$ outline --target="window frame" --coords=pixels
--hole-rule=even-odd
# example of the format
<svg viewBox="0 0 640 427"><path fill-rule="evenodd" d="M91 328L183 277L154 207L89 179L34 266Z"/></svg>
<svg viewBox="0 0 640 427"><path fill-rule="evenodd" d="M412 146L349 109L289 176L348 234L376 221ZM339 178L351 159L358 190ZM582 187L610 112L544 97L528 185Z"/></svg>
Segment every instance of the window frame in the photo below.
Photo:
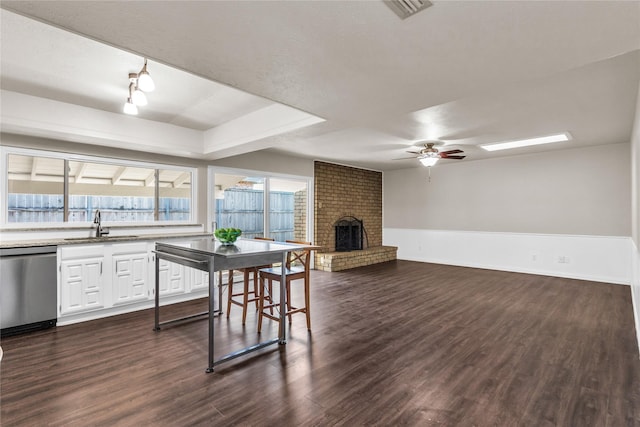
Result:
<svg viewBox="0 0 640 427"><path fill-rule="evenodd" d="M0 197L2 209L0 209L0 225L4 228L69 228L86 227L91 221L69 222L67 217L69 198L69 182L68 165L70 161L98 163L127 167L148 168L157 170L174 170L191 174L190 193L191 208L188 220L176 221L158 221L159 197L159 180L155 179L155 186L154 221L109 221L104 224L111 226L127 226L190 225L195 223L195 217L198 208L197 195L198 169L194 167L182 166L161 163L147 162L125 159L59 152L36 149L2 146L0 150L0 169L2 173L2 184L0 188ZM11 154L36 157L44 157L63 160L67 168L64 172L64 207L65 213L63 222L8 222L9 181L8 176L8 159Z"/></svg>
<svg viewBox="0 0 640 427"><path fill-rule="evenodd" d="M313 207L314 193L314 178L311 176L304 176L253 170L247 169L212 166L208 166L208 182L209 190L207 194L208 217L207 226L208 231L212 232L215 228L216 214L215 189L215 174L244 175L254 177L259 177L264 179L264 206L265 214L263 219L265 234L270 230L269 217L270 207L269 203L270 179L279 179L306 182L307 186L307 196L306 207L307 211L306 232L307 240L312 241L313 237L314 211Z"/></svg>

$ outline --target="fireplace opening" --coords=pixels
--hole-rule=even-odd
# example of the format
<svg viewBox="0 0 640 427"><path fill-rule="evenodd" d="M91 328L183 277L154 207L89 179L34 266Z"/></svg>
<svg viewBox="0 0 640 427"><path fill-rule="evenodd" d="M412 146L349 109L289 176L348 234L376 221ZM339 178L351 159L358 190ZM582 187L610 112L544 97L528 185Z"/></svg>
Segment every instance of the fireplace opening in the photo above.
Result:
<svg viewBox="0 0 640 427"><path fill-rule="evenodd" d="M342 252L356 250L363 250L363 221L351 217L349 218L343 218L339 220L334 224L335 232L335 251Z"/></svg>

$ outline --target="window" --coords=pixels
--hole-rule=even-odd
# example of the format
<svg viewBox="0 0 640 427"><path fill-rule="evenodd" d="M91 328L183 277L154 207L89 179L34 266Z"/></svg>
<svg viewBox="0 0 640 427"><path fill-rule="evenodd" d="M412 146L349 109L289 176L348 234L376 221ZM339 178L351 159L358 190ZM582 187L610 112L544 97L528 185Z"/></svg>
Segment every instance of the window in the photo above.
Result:
<svg viewBox="0 0 640 427"><path fill-rule="evenodd" d="M96 209L100 209L103 222L148 222L154 220L155 202L155 170L150 168L143 168L103 163L98 163L78 161L69 161L69 222L83 222L92 221Z"/></svg>
<svg viewBox="0 0 640 427"><path fill-rule="evenodd" d="M251 177L242 175L216 174L215 179L216 184L215 207L217 228L238 228L242 230L244 238L264 237L264 177Z"/></svg>
<svg viewBox="0 0 640 427"><path fill-rule="evenodd" d="M232 173L215 173L214 177L215 193L215 216L213 220L217 228L225 228L232 227L241 229L243 238L270 237L277 241L294 240L307 241L309 218L308 212L309 198L308 192L309 184L309 178L297 178L273 177L249 175Z"/></svg>
<svg viewBox="0 0 640 427"><path fill-rule="evenodd" d="M307 202L307 182L303 181L275 178L269 179L269 231L268 236L273 238L278 241L292 240L303 241L307 240L306 224Z"/></svg>
<svg viewBox="0 0 640 427"><path fill-rule="evenodd" d="M162 169L158 170L159 182L159 198L158 221L186 221L190 219L191 207L191 185L192 173L178 170Z"/></svg>
<svg viewBox="0 0 640 427"><path fill-rule="evenodd" d="M8 194L6 219L7 223L52 222L62 222L64 217L64 159L26 155L10 154L7 157L7 182Z"/></svg>
<svg viewBox="0 0 640 427"><path fill-rule="evenodd" d="M66 223L91 222L97 209L101 211L104 222L138 223L161 222L184 222L192 220L193 191L192 182L196 172L193 168L170 167L131 161L119 161L92 157L64 155L30 150L3 148L3 160L6 164L6 172L6 206L4 223Z"/></svg>

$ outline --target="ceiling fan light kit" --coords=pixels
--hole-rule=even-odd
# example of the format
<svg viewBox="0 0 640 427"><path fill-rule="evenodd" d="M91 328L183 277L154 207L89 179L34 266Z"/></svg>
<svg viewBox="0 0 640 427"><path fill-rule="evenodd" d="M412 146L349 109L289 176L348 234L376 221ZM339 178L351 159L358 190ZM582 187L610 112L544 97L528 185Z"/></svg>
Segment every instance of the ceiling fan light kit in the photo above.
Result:
<svg viewBox="0 0 640 427"><path fill-rule="evenodd" d="M426 167L430 167L435 165L438 162L439 158L437 157L421 157L423 158L419 158L419 160L422 165Z"/></svg>
<svg viewBox="0 0 640 427"><path fill-rule="evenodd" d="M488 151L494 151L524 147L552 143L569 141L572 135L568 132L558 134L545 136L519 140L510 141L499 143L484 144L479 146Z"/></svg>
<svg viewBox="0 0 640 427"><path fill-rule="evenodd" d="M441 152L436 148L434 146L436 142L429 142L424 144L424 147L418 151L406 151L409 153L414 154L423 166L428 167L434 166L438 161L440 159L462 160L467 156L456 155L464 152L459 149L455 149Z"/></svg>
<svg viewBox="0 0 640 427"><path fill-rule="evenodd" d="M436 164L440 159L455 160L462 160L467 156L461 155L464 151L456 149L441 151L434 147L439 141L435 142L424 142L424 147L419 150L407 151L409 153L414 155L423 166L430 168ZM488 151L495 151L516 148L567 141L571 140L573 136L568 132L556 134L526 139L479 145L484 149Z"/></svg>
<svg viewBox="0 0 640 427"><path fill-rule="evenodd" d="M155 89L155 85L147 69L147 60L145 57L143 67L139 73L129 73L129 95L124 106L123 113L131 115L137 115L138 111L137 107L147 105L148 101L145 92L150 92Z"/></svg>

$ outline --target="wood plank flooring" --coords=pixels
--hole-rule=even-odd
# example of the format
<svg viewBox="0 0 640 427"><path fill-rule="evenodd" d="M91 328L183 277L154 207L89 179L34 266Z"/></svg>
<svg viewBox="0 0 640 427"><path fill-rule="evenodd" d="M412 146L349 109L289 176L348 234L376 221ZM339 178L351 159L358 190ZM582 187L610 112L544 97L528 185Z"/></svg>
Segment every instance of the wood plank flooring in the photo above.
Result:
<svg viewBox="0 0 640 427"><path fill-rule="evenodd" d="M6 426L274 426L580 426L640 426L640 364L635 336L629 287L549 277L402 261L397 261L336 273L312 271L312 333L306 331L304 315L295 316L287 346L278 345L218 366L213 374L206 374L207 338L206 321L195 321L153 333L153 310L145 311L3 339L4 358L0 364L1 425ZM235 348L257 342L253 309L244 328L239 320L241 309L233 306L231 319L217 318L217 358ZM164 308L163 319L206 308L204 300ZM275 334L278 326L267 320L263 334Z"/></svg>

